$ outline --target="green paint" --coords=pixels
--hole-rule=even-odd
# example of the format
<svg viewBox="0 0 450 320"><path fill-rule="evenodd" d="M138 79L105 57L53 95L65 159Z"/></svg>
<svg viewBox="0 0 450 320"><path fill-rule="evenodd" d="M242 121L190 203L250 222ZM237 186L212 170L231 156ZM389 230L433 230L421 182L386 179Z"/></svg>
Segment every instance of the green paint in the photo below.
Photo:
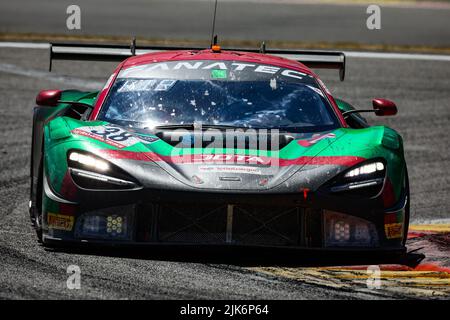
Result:
<svg viewBox="0 0 450 320"><path fill-rule="evenodd" d="M215 70L211 70L211 78L214 79L226 79L227 77L227 70L217 69L213 69Z"/></svg>
<svg viewBox="0 0 450 320"><path fill-rule="evenodd" d="M362 129L341 128L334 131L335 137L321 140L308 147L303 147L295 140L279 151L251 150L242 149L182 148L176 148L159 139L152 144L138 143L122 149L126 151L139 152L151 152L163 156L176 156L200 154L231 154L272 157L283 159L293 159L305 156L311 157L318 156L349 156L362 157L367 159L380 157L387 160L387 174L392 183L397 199L400 195L401 188L405 174L405 165L403 151L403 143L400 135L392 129L382 126L375 126ZM94 153L99 149L118 149L113 146L104 142L87 137L72 134L71 131L79 127L104 125L108 122L100 121L81 121L65 117L60 117L48 122L44 128L45 150L45 170L53 189L57 192L61 191L62 183L67 171L67 165L66 156L69 149L79 149ZM88 94L73 91L63 93L63 99L88 101L93 104L97 93ZM226 70L212 70L212 76L218 78L226 77ZM348 109L349 105L339 101L340 109Z"/></svg>

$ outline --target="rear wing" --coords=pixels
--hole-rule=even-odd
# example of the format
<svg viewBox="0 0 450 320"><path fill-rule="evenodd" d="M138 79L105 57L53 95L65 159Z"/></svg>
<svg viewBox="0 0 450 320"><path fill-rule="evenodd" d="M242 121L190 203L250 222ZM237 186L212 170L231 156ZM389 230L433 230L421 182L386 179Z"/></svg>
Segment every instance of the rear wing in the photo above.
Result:
<svg viewBox="0 0 450 320"><path fill-rule="evenodd" d="M52 71L52 60L72 60L121 62L129 57L142 54L161 51L186 50L203 50L206 48L198 47L157 46L137 46L134 39L130 45L90 44L68 43L50 43L50 56L49 71ZM260 49L236 48L225 48L222 50L238 51L268 54L298 61L310 68L327 69L338 69L341 82L345 77L346 58L343 52L332 51L300 50L266 49L264 44Z"/></svg>

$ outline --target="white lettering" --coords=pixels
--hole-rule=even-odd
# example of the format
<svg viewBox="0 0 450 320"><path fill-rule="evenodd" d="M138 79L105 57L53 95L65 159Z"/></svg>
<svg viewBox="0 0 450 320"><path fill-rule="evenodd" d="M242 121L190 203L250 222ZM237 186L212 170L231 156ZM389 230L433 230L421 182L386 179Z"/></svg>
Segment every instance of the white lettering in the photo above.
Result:
<svg viewBox="0 0 450 320"><path fill-rule="evenodd" d="M209 69L218 68L223 70L227 70L227 68L225 64L226 63L220 62L216 62L218 63L213 63L202 68L205 69Z"/></svg>
<svg viewBox="0 0 450 320"><path fill-rule="evenodd" d="M265 73L274 74L280 70L280 68L276 67L260 65L255 70L255 72Z"/></svg>
<svg viewBox="0 0 450 320"><path fill-rule="evenodd" d="M181 307L180 311L180 315L203 315L208 317L209 318L213 315L214 311L214 307L203 307L191 306L190 304L186 304L188 305L186 306Z"/></svg>
<svg viewBox="0 0 450 320"><path fill-rule="evenodd" d="M281 74L284 76L290 77L298 79L302 79L302 78L307 75L305 74L297 71L287 69L283 70Z"/></svg>
<svg viewBox="0 0 450 320"><path fill-rule="evenodd" d="M202 62L197 62L193 64L192 64L188 62L180 62L175 65L174 70L177 70L182 68L183 67L187 69L197 69L204 63Z"/></svg>
<svg viewBox="0 0 450 320"><path fill-rule="evenodd" d="M160 63L156 64L150 65L145 69L149 71L158 69L165 70L169 70L169 68L167 64L165 63Z"/></svg>
<svg viewBox="0 0 450 320"><path fill-rule="evenodd" d="M237 67L233 70L236 71L242 71L247 67L255 67L255 65L253 64L237 63L232 63L233 66L235 66Z"/></svg>

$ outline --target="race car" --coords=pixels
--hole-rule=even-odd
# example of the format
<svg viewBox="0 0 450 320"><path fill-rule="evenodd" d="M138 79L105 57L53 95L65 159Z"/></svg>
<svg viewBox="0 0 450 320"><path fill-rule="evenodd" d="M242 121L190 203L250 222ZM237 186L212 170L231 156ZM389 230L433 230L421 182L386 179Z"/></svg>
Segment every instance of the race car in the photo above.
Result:
<svg viewBox="0 0 450 320"><path fill-rule="evenodd" d="M76 244L117 245L213 245L386 252L404 254L409 217L409 187L402 138L395 130L384 126L371 126L359 113L372 112L379 116L395 116L398 107L387 99L373 99L373 108L360 110L332 95L311 68L337 68L343 81L345 73L345 55L341 52L233 49L224 50L216 44L209 48L131 47L77 44L51 44L51 59L117 61L121 62L99 92L84 92L72 90L44 90L37 95L33 121L31 176L30 217L40 241L47 246Z"/></svg>

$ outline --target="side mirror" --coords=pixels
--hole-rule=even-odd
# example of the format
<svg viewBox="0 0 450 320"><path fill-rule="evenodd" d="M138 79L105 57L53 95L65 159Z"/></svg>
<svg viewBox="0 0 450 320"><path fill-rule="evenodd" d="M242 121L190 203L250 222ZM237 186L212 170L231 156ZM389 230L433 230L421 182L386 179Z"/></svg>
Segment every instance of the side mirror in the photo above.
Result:
<svg viewBox="0 0 450 320"><path fill-rule="evenodd" d="M40 91L36 98L36 104L40 106L57 106L61 98L61 91L59 90L42 90L44 91Z"/></svg>
<svg viewBox="0 0 450 320"><path fill-rule="evenodd" d="M397 113L397 108L394 102L391 101L386 99L376 98L378 99L373 99L372 103L373 105L373 109L375 110L375 114L378 116L389 116L396 115Z"/></svg>

